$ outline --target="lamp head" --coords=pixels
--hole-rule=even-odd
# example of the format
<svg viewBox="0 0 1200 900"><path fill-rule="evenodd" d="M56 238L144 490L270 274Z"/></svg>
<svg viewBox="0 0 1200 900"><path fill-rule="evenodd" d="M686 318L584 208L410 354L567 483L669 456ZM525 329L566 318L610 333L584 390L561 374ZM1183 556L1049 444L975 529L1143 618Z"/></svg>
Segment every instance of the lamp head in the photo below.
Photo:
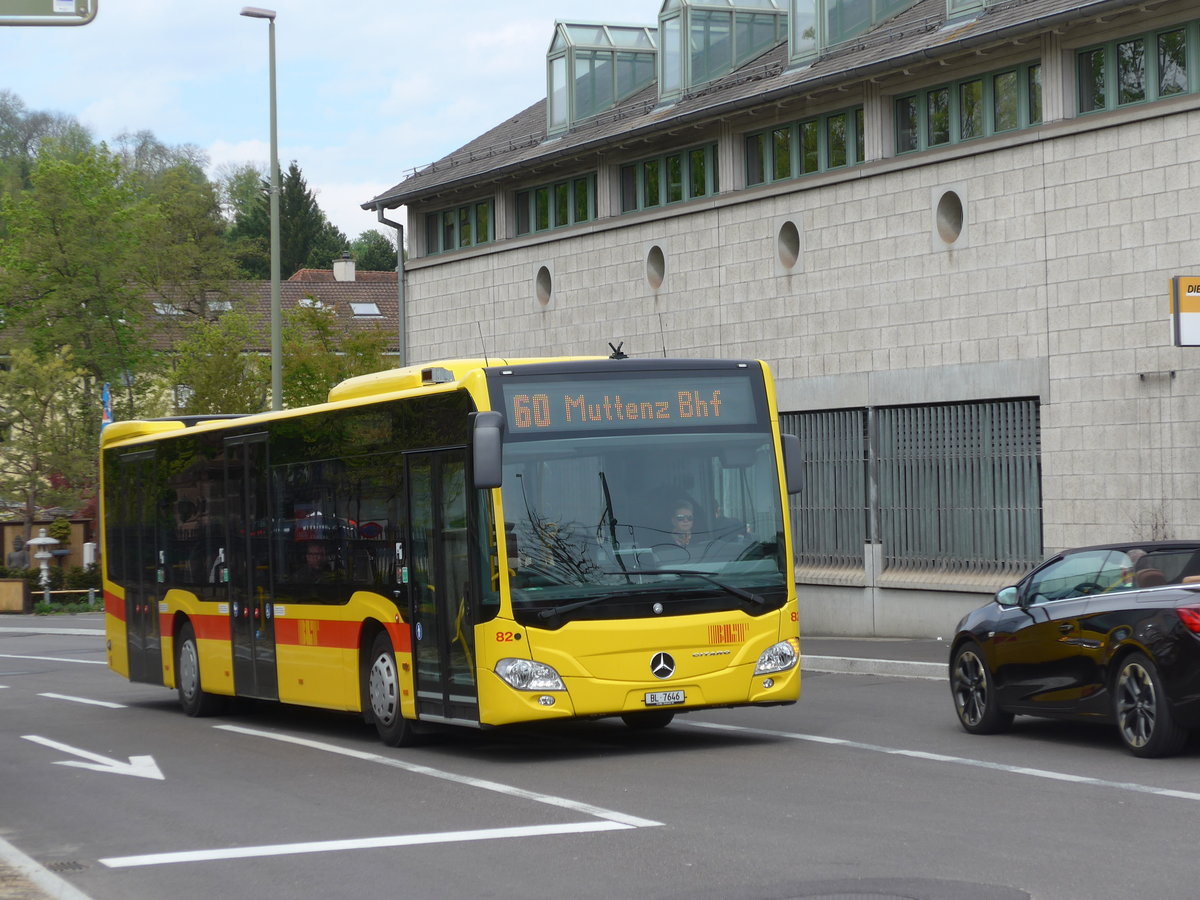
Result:
<svg viewBox="0 0 1200 900"><path fill-rule="evenodd" d="M267 19L273 22L277 13L273 10L256 7L242 7L240 15L248 17Z"/></svg>

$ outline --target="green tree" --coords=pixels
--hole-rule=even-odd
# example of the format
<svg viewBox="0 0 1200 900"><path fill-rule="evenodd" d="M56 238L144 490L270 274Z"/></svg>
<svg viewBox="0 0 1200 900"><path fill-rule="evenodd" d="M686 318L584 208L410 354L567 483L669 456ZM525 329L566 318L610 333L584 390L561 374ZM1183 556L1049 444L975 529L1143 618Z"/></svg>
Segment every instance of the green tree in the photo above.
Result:
<svg viewBox="0 0 1200 900"><path fill-rule="evenodd" d="M238 276L236 261L224 234L225 228L216 187L188 163L181 163L156 174L149 192L151 207L143 224L142 251L142 281L161 300L170 303L185 313L206 320L212 317L211 303L230 301L230 282Z"/></svg>
<svg viewBox="0 0 1200 900"><path fill-rule="evenodd" d="M207 155L194 145L187 144L174 147L161 142L148 129L136 132L123 132L114 139L115 153L121 161L126 173L135 175L149 185L166 172L182 168L189 169L203 180L203 173L208 163Z"/></svg>
<svg viewBox="0 0 1200 900"><path fill-rule="evenodd" d="M31 175L32 188L11 198L0 197L0 216L7 230L7 239L0 244L0 329L17 328L22 342L40 356L49 356L65 347L71 347L73 360L89 374L92 385L105 381L116 382L150 368L153 353L144 328L150 303L141 284L144 256L141 242L147 231L147 205L122 181L120 164L103 146L77 160L58 158L46 152L40 153Z"/></svg>
<svg viewBox="0 0 1200 900"><path fill-rule="evenodd" d="M281 278L286 279L303 267L330 268L333 259L350 245L343 233L330 224L318 205L314 194L308 187L296 162L292 161L287 171L281 178L279 212ZM229 234L242 269L249 277L263 279L270 278L270 240L269 181L263 180L255 203L236 213Z"/></svg>
<svg viewBox="0 0 1200 900"><path fill-rule="evenodd" d="M350 248L357 267L366 271L395 271L397 262L395 244L392 239L377 230L372 229L363 232L351 244Z"/></svg>
<svg viewBox="0 0 1200 900"><path fill-rule="evenodd" d="M76 365L68 347L41 356L24 347L12 351L9 371L0 371L0 433L7 435L0 445L0 495L21 503L26 539L30 534L36 508L49 505L78 506L84 496L95 489L95 453L100 423L100 409L88 405L83 389L83 370Z"/></svg>
<svg viewBox="0 0 1200 900"><path fill-rule="evenodd" d="M252 341L258 326L245 312L235 310L223 314L214 323L196 322L188 327L186 337L176 345L175 382L186 389L186 399L180 405L180 412L187 414L214 414L258 412L265 408L269 384L269 361L260 356L244 352L248 340Z"/></svg>
<svg viewBox="0 0 1200 900"><path fill-rule="evenodd" d="M386 369L383 353L390 336L382 329L344 331L332 310L320 307L302 305L286 312L281 338L283 347L283 399L285 407L292 408L326 401L330 389L345 378Z"/></svg>
<svg viewBox="0 0 1200 900"><path fill-rule="evenodd" d="M69 158L78 157L88 152L94 146L90 133L71 116L29 110L21 99L9 91L0 89L0 193L11 193L31 187L30 177L38 152L51 143L55 144L58 155Z"/></svg>
<svg viewBox="0 0 1200 900"><path fill-rule="evenodd" d="M252 163L247 162L238 164L226 163L217 168L217 186L223 215L228 225L232 225L239 214L245 215L253 204L259 201L261 185L265 177L262 168Z"/></svg>

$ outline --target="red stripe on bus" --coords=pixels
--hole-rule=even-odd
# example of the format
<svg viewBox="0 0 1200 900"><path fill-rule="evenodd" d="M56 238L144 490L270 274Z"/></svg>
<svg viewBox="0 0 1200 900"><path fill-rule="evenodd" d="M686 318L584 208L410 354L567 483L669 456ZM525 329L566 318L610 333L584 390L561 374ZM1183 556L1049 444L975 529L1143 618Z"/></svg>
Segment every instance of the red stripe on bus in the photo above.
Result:
<svg viewBox="0 0 1200 900"><path fill-rule="evenodd" d="M191 614L189 620L193 626L197 639L230 641L230 620L228 615L224 614L211 615L197 614ZM163 627L169 632L170 625L169 621L163 621Z"/></svg>
<svg viewBox="0 0 1200 900"><path fill-rule="evenodd" d="M275 641L277 645L311 646L335 649L359 649L363 623L355 621L291 618L276 618L275 623ZM409 627L390 623L387 628L396 652L409 653L411 646Z"/></svg>

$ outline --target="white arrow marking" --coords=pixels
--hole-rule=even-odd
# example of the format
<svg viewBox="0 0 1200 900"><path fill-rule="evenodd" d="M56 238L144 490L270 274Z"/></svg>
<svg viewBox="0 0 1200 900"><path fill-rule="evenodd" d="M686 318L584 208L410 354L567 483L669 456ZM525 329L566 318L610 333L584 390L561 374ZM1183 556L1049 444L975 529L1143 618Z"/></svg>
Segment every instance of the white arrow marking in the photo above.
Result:
<svg viewBox="0 0 1200 900"><path fill-rule="evenodd" d="M56 761L56 764L84 768L102 772L109 772L157 780L166 780L151 756L131 756L128 763L112 759L42 737L33 735L23 735L24 739L70 754L92 760L94 762L64 761Z"/></svg>

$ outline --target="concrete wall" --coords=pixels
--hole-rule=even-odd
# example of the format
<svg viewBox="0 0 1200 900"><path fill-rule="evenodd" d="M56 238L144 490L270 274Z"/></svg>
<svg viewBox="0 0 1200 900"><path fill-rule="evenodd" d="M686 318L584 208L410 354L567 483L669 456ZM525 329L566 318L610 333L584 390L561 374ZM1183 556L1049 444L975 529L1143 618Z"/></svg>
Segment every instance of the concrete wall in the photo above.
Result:
<svg viewBox="0 0 1200 900"><path fill-rule="evenodd" d="M632 355L754 357L769 360L780 383L781 411L883 404L1036 396L1041 405L1045 549L1122 539L1196 536L1200 529L1200 350L1174 348L1168 312L1169 280L1174 275L1200 274L1200 97L1189 95L1108 114L1063 120L1012 135L874 163L643 214L611 218L583 227L408 263L411 361L461 355L600 354L619 340ZM814 632L944 636L959 615L1001 584L978 584L966 591L801 585L807 631ZM960 197L965 217L959 238L949 245L938 235L938 203L948 190ZM800 253L791 269L780 262L780 232L789 221L799 232ZM661 249L666 271L657 290L647 280L647 257L653 247ZM535 282L543 266L553 281L549 302L539 302Z"/></svg>

